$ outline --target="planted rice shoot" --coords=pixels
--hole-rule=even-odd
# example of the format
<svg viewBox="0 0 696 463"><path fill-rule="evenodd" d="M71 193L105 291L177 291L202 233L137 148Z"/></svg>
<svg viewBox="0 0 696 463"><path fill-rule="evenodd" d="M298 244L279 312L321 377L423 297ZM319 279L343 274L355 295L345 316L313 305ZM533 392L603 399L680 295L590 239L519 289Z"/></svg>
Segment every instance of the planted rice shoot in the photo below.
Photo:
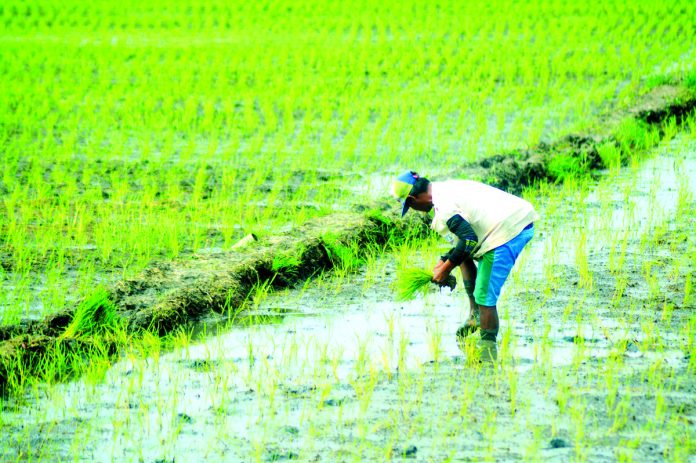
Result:
<svg viewBox="0 0 696 463"><path fill-rule="evenodd" d="M424 269L416 268L408 268L398 272L396 281L397 297L398 301L407 301L412 299L420 292L424 293L428 285L433 282L433 273Z"/></svg>

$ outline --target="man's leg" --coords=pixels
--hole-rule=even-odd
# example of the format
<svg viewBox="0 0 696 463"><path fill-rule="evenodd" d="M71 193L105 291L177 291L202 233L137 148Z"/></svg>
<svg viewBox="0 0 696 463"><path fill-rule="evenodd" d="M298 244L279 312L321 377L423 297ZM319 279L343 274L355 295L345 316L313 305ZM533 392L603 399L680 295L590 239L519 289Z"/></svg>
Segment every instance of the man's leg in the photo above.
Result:
<svg viewBox="0 0 696 463"><path fill-rule="evenodd" d="M466 291L469 301L470 309L469 318L467 322L474 330L479 326L479 308L475 301L474 294L475 285L477 274L477 269L473 259L466 259L460 266L460 268L463 280L463 285Z"/></svg>
<svg viewBox="0 0 696 463"><path fill-rule="evenodd" d="M503 259L501 259L501 249L498 248L485 254L479 264L479 270L477 277L475 291L475 301L479 307L480 315L480 332L482 340L491 341L495 341L499 328L499 321L496 304L500 290L509 270L505 271L507 266Z"/></svg>
<svg viewBox="0 0 696 463"><path fill-rule="evenodd" d="M485 363L494 363L497 359L497 348L496 339L499 329L499 321L496 304L500 289L502 285L500 279L501 275L504 280L507 275L502 276L505 266L498 251L499 248L485 254L479 264L479 270L476 283L475 296L480 312L480 339L477 345L475 358Z"/></svg>
<svg viewBox="0 0 696 463"><path fill-rule="evenodd" d="M495 341L499 330L499 320L496 306L489 306L479 305L480 313L480 318L481 338L484 340Z"/></svg>
<svg viewBox="0 0 696 463"><path fill-rule="evenodd" d="M509 242L484 254L479 264L475 288L475 301L478 305L480 313L481 340L495 342L499 329L499 321L496 304L502 287L510 273L518 256L524 247L531 239L534 232L533 227L529 226Z"/></svg>

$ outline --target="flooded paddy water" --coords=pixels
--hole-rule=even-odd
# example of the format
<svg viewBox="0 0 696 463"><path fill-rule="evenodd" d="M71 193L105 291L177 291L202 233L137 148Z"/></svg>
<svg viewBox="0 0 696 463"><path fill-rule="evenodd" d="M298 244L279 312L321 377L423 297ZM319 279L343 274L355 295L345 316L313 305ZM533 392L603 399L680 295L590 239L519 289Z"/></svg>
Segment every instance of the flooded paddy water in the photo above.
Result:
<svg viewBox="0 0 696 463"><path fill-rule="evenodd" d="M696 243L693 235L696 186L696 138L685 133L659 146L640 165L604 174L598 181L571 185L529 197L542 214L535 237L520 258L500 300L501 327L496 364L478 364L458 348L454 333L467 316L463 291L432 291L410 302L395 302L393 286L397 267L433 264L439 255L438 243L432 242L369 262L359 273L331 274L298 288L262 297L249 325L217 329L216 319L179 338L175 349L164 349L154 337L109 369L67 384L50 386L4 402L0 451L2 461L378 461L388 459L412 459L418 461L526 460L649 461L688 461L695 456L696 384L693 353L696 324L693 272Z"/></svg>

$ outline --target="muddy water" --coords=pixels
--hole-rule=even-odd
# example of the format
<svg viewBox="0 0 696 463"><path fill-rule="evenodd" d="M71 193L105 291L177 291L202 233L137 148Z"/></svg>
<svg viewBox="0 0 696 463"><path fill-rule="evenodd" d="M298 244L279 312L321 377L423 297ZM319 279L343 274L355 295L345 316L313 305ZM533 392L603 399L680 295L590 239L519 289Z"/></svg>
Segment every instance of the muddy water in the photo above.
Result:
<svg viewBox="0 0 696 463"><path fill-rule="evenodd" d="M582 302L596 305L594 313L605 317L585 328L595 331L582 333L583 349L596 357L606 356L616 337L625 337L624 326L614 314L623 307L608 310L602 309L612 298L615 291L616 280L606 269L614 254L621 254L620 241L635 242L675 216L680 201L693 201L696 196L696 149L693 142L685 143L679 137L659 148L657 155L642 162L639 168L627 168L617 179L609 176L585 194L581 194L554 210L553 215L547 217L546 229L554 228L552 233L545 232L531 244L531 252L524 255L524 276L517 285L515 277L506 290L521 295L539 296L524 280L544 279L546 271L551 267L559 278L568 278L577 287L579 262L584 260L590 265L593 275L592 290L583 295L591 300ZM561 324L552 318L544 326L559 334L554 341L550 359L555 363L566 364L571 362L577 350L578 325L573 323ZM658 260L672 253L667 247L640 249L634 244L627 253L644 253L643 258L629 262L632 266L629 270L635 275L646 261ZM530 332L528 319L520 319L514 329L521 337L540 334ZM681 351L664 351L657 354L643 353L648 356L674 359L684 357ZM534 346L522 342L515 351L520 355L531 355ZM693 229L694 217L678 217L686 229ZM647 297L646 292L636 287L632 293L634 300ZM569 290L568 286L554 290L561 292ZM641 339L643 334L634 333L634 338ZM668 337L676 337L676 333L664 333Z"/></svg>
<svg viewBox="0 0 696 463"><path fill-rule="evenodd" d="M105 461L371 461L406 458L427 461L487 459L612 460L625 453L640 461L678 455L676 432L666 422L682 423L693 433L695 382L685 371L689 357L683 348L684 331L677 328L694 304L684 302L677 283L657 295L645 275L645 262L657 262L653 277L667 281L672 249L641 246L641 237L675 217L679 201L692 201L696 194L696 141L678 138L660 148L638 168L604 178L585 193L544 199L539 208L544 218L537 226L537 236L523 253L500 301L499 364L483 367L469 364L455 342L454 332L466 316L462 293L435 290L409 303L394 303L393 283L398 256L387 256L357 274L310 283L306 288L268 297L258 307L259 325L223 329L220 335L210 335L220 324L199 325L194 339L174 351L162 353L153 344L146 355L130 354L107 372L103 381L83 380L41 391L2 413L2 459ZM644 324L651 323L666 343L661 349L652 349ZM612 255L619 255L617 243L624 243L625 272L612 271ZM408 256L416 265L436 259L438 253L425 250ZM659 308L670 302L676 307L670 324L661 325ZM666 369L662 390L644 372ZM693 217L679 217L675 227L693 226ZM669 419L657 420L659 402L665 404ZM615 297L620 280L628 282L621 298ZM627 423L616 423L625 411Z"/></svg>

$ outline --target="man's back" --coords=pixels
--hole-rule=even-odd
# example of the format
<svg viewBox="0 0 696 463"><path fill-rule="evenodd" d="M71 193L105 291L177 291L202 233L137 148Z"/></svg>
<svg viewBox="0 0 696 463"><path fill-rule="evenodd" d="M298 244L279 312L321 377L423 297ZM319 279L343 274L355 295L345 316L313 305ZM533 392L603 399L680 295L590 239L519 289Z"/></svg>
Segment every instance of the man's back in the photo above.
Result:
<svg viewBox="0 0 696 463"><path fill-rule="evenodd" d="M448 233L447 221L455 215L459 215L470 224L477 236L479 245L474 257L478 258L488 251L505 243L516 236L525 227L539 218L532 205L523 199L482 183L469 180L451 180L442 182L432 182L432 198L435 213L431 227L443 236Z"/></svg>

